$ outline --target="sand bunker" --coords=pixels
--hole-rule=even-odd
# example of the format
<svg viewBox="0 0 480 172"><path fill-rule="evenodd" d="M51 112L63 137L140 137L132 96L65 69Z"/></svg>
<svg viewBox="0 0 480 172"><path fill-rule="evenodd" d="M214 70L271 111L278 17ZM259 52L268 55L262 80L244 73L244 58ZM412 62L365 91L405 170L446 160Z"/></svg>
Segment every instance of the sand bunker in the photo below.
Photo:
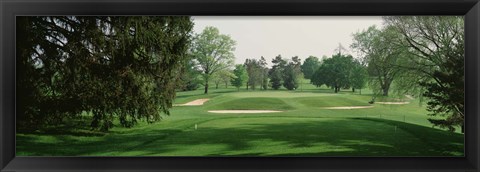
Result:
<svg viewBox="0 0 480 172"><path fill-rule="evenodd" d="M373 106L344 106L340 107L325 107L321 109L358 109L369 108L373 108Z"/></svg>
<svg viewBox="0 0 480 172"><path fill-rule="evenodd" d="M210 99L198 99L184 104L177 104L173 106L198 106L202 105L207 101Z"/></svg>
<svg viewBox="0 0 480 172"><path fill-rule="evenodd" d="M267 110L212 110L207 112L214 113L272 113L281 112L283 111Z"/></svg>
<svg viewBox="0 0 480 172"><path fill-rule="evenodd" d="M408 104L411 102L374 102L377 104L384 104L397 105Z"/></svg>

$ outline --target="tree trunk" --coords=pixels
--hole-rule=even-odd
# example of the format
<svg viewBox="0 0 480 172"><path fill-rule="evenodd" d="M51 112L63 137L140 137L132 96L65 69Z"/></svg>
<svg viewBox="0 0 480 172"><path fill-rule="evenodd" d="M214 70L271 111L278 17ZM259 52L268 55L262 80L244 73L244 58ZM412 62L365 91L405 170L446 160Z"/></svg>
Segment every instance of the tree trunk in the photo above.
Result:
<svg viewBox="0 0 480 172"><path fill-rule="evenodd" d="M389 88L390 88L391 80L385 80L382 86L383 96L388 96Z"/></svg>
<svg viewBox="0 0 480 172"><path fill-rule="evenodd" d="M359 89L359 93L361 96L361 89Z"/></svg>
<svg viewBox="0 0 480 172"><path fill-rule="evenodd" d="M205 87L204 91L205 89L204 94L206 94L208 93L208 81L206 81Z"/></svg>
<svg viewBox="0 0 480 172"><path fill-rule="evenodd" d="M389 88L390 87L385 87L381 90L383 90L383 96L388 96Z"/></svg>
<svg viewBox="0 0 480 172"><path fill-rule="evenodd" d="M218 89L218 84L219 86L218 82L216 85L216 89Z"/></svg>
<svg viewBox="0 0 480 172"><path fill-rule="evenodd" d="M352 88L352 92L355 92L355 88L353 86Z"/></svg>
<svg viewBox="0 0 480 172"><path fill-rule="evenodd" d="M465 128L463 123L461 126L461 133L464 133Z"/></svg>

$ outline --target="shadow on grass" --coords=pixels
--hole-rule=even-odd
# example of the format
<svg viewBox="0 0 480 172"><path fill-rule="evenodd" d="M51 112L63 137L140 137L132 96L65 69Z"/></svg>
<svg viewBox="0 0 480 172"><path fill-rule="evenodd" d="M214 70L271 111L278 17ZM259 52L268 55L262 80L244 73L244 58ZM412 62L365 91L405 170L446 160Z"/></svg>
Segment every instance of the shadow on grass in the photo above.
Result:
<svg viewBox="0 0 480 172"><path fill-rule="evenodd" d="M369 156L450 156L463 154L463 135L400 122L377 119L356 118L352 119L319 120L308 122L296 122L275 124L247 123L233 127L221 128L210 126L202 127L197 130L187 129L159 129L142 132L119 134L110 134L92 139L83 139L66 135L58 136L52 135L56 139L50 143L39 140L34 136L28 135L17 135L17 149L20 155L112 155L188 155L223 156L227 155L240 156ZM205 149L214 147L214 151L201 153ZM273 147L274 150L265 150ZM300 151L305 148L309 151ZM188 149L192 152L184 152Z"/></svg>
<svg viewBox="0 0 480 172"><path fill-rule="evenodd" d="M209 93L207 94L202 93L204 92L200 92L193 94L191 94L177 95L176 98L182 98L186 97L199 96L212 97L219 96L216 94L222 94L226 93L239 92L235 89L227 89L229 90L221 89L217 90L213 89L209 89ZM186 93L190 91L185 91L183 92L178 92L181 93Z"/></svg>
<svg viewBox="0 0 480 172"><path fill-rule="evenodd" d="M20 133L28 134L41 135L68 135L70 136L89 137L103 136L108 133L102 131L92 130L92 129L89 124L91 120L89 117L80 117L82 118L68 120L62 124L61 124L46 126L34 131L29 129L23 129L17 128L17 132Z"/></svg>

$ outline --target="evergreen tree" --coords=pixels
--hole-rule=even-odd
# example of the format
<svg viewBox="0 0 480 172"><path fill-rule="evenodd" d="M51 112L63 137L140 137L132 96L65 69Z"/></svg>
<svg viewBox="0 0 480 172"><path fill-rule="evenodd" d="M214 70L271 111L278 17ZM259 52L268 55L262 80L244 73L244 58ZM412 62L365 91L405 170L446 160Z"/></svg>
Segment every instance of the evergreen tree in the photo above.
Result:
<svg viewBox="0 0 480 172"><path fill-rule="evenodd" d="M269 75L271 86L274 90L277 90L282 86L283 82L282 76L283 70L286 64L286 61L282 59L281 55L277 55L272 61L273 65L271 69L269 71Z"/></svg>
<svg viewBox="0 0 480 172"><path fill-rule="evenodd" d="M293 90L298 88L299 78L299 77L301 73L301 60L297 57L299 56L294 56L296 57L292 57L292 61L290 61L285 67L284 65L283 74L283 79L282 77L283 82L283 86L289 90Z"/></svg>
<svg viewBox="0 0 480 172"><path fill-rule="evenodd" d="M140 118L150 122L155 122L161 119L160 113L168 114L175 96L175 87L180 80L179 75L184 64L189 58L186 54L190 40L190 36L193 25L190 17L143 17L139 16L129 17L120 16L114 17L102 16L98 17L88 16L79 17L75 16L43 16L39 17L17 17L17 24L17 106L17 129L22 130L35 130L47 125L61 124L64 120L79 117L84 111L92 114L90 126L96 129L107 130L113 126L113 119L119 119L121 126L132 127Z"/></svg>

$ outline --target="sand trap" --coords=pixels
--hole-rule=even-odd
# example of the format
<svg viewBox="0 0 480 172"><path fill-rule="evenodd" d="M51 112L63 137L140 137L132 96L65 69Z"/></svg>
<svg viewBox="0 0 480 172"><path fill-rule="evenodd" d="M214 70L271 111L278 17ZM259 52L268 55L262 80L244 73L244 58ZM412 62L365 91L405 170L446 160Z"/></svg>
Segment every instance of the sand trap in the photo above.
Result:
<svg viewBox="0 0 480 172"><path fill-rule="evenodd" d="M283 111L267 110L212 110L207 112L214 113L272 113L281 112Z"/></svg>
<svg viewBox="0 0 480 172"><path fill-rule="evenodd" d="M406 95L404 96L411 100L415 99L414 98L414 97L410 95Z"/></svg>
<svg viewBox="0 0 480 172"><path fill-rule="evenodd" d="M344 106L340 107L325 107L321 109L358 109L369 108L373 108L373 106Z"/></svg>
<svg viewBox="0 0 480 172"><path fill-rule="evenodd" d="M207 101L210 99L198 99L184 104L177 104L173 106L198 106L202 105Z"/></svg>
<svg viewBox="0 0 480 172"><path fill-rule="evenodd" d="M408 104L411 102L374 102L377 104L384 104L397 105Z"/></svg>

